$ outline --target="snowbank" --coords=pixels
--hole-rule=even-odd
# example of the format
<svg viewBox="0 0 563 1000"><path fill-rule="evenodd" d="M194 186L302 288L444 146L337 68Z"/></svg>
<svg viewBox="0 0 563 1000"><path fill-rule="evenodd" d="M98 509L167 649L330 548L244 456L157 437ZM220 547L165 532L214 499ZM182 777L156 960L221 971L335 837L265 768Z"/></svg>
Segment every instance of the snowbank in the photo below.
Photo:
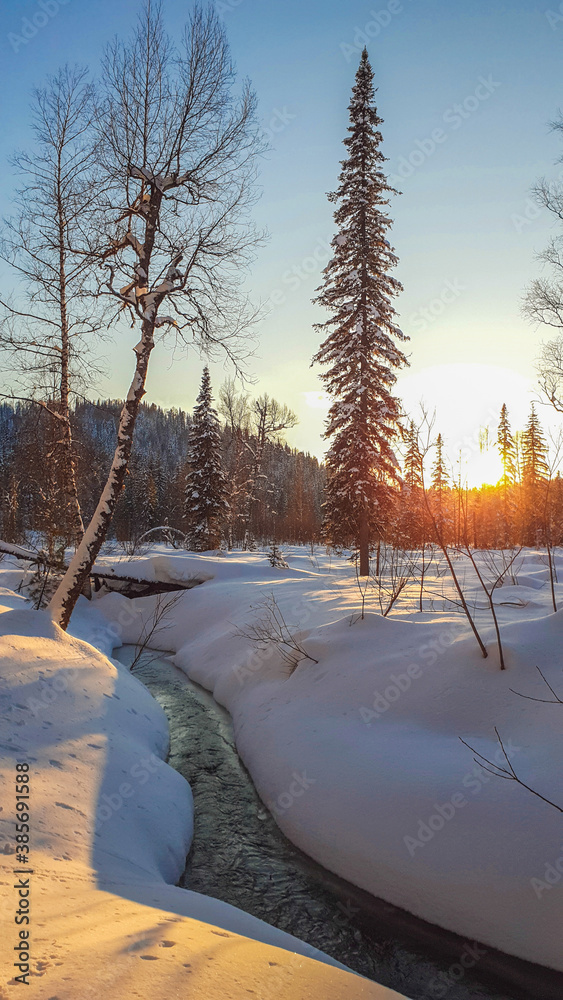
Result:
<svg viewBox="0 0 563 1000"><path fill-rule="evenodd" d="M28 610L17 595L2 593L0 614L0 783L3 807L0 816L0 869L8 920L0 949L8 987L29 983L31 998L67 1000L150 996L156 1000L178 995L243 998L251 992L263 997L357 997L390 1000L397 995L344 971L334 961L291 937L230 906L175 887L184 864L191 836L192 802L189 785L164 762L168 745L167 723L162 711L141 683L91 645L59 630L45 613ZM106 650L116 643L101 614L82 600L73 623L74 630L94 637ZM29 799L21 798L20 821L30 827L29 856L22 826L17 852L15 824L18 778L28 777ZM19 935L29 928L30 939Z"/></svg>
<svg viewBox="0 0 563 1000"><path fill-rule="evenodd" d="M498 591L504 643L508 669L501 672L487 615L478 618L491 655L484 661L462 617L449 611L420 615L401 613L387 619L372 613L351 625L350 610L359 604L351 566L308 563L302 551L289 557L292 570L273 570L257 557L203 558L213 579L183 595L159 644L176 653L175 662L192 678L207 687L233 715L237 746L261 795L289 838L323 865L369 891L429 921L516 956L562 970L563 895L561 814L514 782L495 777L477 763L460 737L486 758L507 766L494 733L497 727L515 771L526 784L563 806L563 718L561 706L521 698L512 690L541 698L550 697L536 669L538 665L563 698L563 612L550 616L546 570L538 553L525 553L520 565L522 576ZM272 643L259 649L235 631L262 615L264 597L273 592L287 622L301 628L300 639L308 655L292 673ZM97 605L117 623L123 641L135 641L139 621L124 624L130 603L118 595L108 595ZM149 619L154 599L134 602Z"/></svg>

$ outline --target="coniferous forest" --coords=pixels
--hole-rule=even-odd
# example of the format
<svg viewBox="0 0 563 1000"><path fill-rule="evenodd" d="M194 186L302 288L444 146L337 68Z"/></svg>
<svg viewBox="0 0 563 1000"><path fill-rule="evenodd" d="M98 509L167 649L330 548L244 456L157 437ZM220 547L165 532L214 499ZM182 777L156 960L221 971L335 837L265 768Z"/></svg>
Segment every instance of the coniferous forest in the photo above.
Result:
<svg viewBox="0 0 563 1000"><path fill-rule="evenodd" d="M128 548L151 529L169 526L185 536L185 546L193 549L263 547L273 542L305 545L325 543L338 548L354 547L354 533L327 524L325 511L326 475L323 463L284 444L283 431L265 432L259 406L240 406L245 397L229 384L220 388L224 417L217 416L218 465L226 483L222 502L216 515L213 537L194 538L195 515L186 493L193 473L193 412L163 409L153 404L141 404L129 474L113 520L111 537ZM466 543L476 549L563 545L563 480L554 463L537 413L533 405L526 427L512 431L506 406L499 415L498 427L488 430L486 446L499 453L505 473L497 484L468 488L445 450L439 433L425 449L415 422L407 423L401 442L402 481L390 491L384 519L376 521L374 537L401 549L414 549L443 540L454 547ZM53 429L50 415L33 404L0 404L1 537L9 543L39 542L52 554L72 541L72 520L68 514L64 489L42 457L53 449ZM121 405L120 401L79 402L72 412L71 423L76 452L76 478L81 510L87 520L104 483L113 450ZM265 399L260 407L283 409L276 401ZM233 395L239 403L237 418Z"/></svg>

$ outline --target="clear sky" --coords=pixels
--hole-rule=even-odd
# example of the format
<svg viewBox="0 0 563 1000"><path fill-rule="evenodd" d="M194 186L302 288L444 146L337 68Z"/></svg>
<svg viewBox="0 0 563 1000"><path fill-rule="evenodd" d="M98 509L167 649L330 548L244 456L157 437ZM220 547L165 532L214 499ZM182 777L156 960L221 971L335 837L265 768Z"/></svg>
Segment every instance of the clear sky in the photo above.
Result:
<svg viewBox="0 0 563 1000"><path fill-rule="evenodd" d="M400 380L399 391L411 411L421 397L438 410L437 428L443 431L452 459L461 446L477 454L476 427L494 421L505 397L515 428L523 424L533 395L535 357L548 332L535 329L520 314L524 286L540 272L535 256L553 232L550 216L533 209L529 189L540 176L558 177L563 144L548 127L563 102L563 18L557 1L464 0L345 0L219 0L217 7L224 21L240 75L249 76L258 94L261 118L273 145L260 173L263 195L254 215L271 234L254 267L250 288L256 300L277 300L260 327L257 354L252 363L257 392L268 391L297 410L301 424L287 437L290 443L321 456L324 412L317 375L308 365L319 341L312 324L325 316L311 301L334 229L326 192L335 187L347 124L347 106L362 46L366 43L375 72L388 172L403 193L393 201L393 242L401 262L396 273L406 288L397 303L403 328L410 336L410 369ZM139 0L0 0L2 85L0 159L4 166L0 211L8 213L14 180L5 161L14 147L28 145L28 106L31 87L65 61L87 63L95 70L104 43L116 33L124 34L139 10ZM195 353L183 358L159 348L151 363L147 401L190 409L193 405L203 364ZM131 373L131 341L121 337L107 350L111 374L92 394L123 396ZM190 7L186 0L165 0L166 18L173 35ZM34 20L47 22L22 44L22 19ZM225 375L219 364L211 370L216 387ZM545 422L553 418L547 408L540 413Z"/></svg>

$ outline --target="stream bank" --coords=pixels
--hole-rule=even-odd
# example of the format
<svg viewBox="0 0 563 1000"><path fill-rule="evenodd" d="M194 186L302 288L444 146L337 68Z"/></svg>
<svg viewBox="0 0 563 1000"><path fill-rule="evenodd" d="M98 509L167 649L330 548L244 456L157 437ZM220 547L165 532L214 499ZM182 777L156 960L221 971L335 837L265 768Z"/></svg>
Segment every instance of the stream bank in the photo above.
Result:
<svg viewBox="0 0 563 1000"><path fill-rule="evenodd" d="M170 724L170 765L185 777L192 787L195 809L194 840L179 885L230 903L330 954L352 970L416 1000L562 1000L563 976L461 939L376 898L327 871L288 841L259 797L236 749L230 716L205 689L190 680L163 654L147 649L133 670L164 709ZM135 655L134 646L124 646L116 652L119 660L129 666Z"/></svg>

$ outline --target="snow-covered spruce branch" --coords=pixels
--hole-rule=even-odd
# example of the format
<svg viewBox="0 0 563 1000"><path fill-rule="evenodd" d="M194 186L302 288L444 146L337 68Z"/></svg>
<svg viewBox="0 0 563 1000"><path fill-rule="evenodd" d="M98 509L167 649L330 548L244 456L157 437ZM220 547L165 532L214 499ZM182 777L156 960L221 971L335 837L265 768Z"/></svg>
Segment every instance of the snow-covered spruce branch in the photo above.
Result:
<svg viewBox="0 0 563 1000"><path fill-rule="evenodd" d="M271 642L276 646L282 658L290 667L292 672L301 660L306 659L318 664L316 659L309 655L297 637L297 633L293 630L293 626L288 625L273 593L253 609L259 612L256 618L245 626L236 628L235 635L246 639L261 648Z"/></svg>

